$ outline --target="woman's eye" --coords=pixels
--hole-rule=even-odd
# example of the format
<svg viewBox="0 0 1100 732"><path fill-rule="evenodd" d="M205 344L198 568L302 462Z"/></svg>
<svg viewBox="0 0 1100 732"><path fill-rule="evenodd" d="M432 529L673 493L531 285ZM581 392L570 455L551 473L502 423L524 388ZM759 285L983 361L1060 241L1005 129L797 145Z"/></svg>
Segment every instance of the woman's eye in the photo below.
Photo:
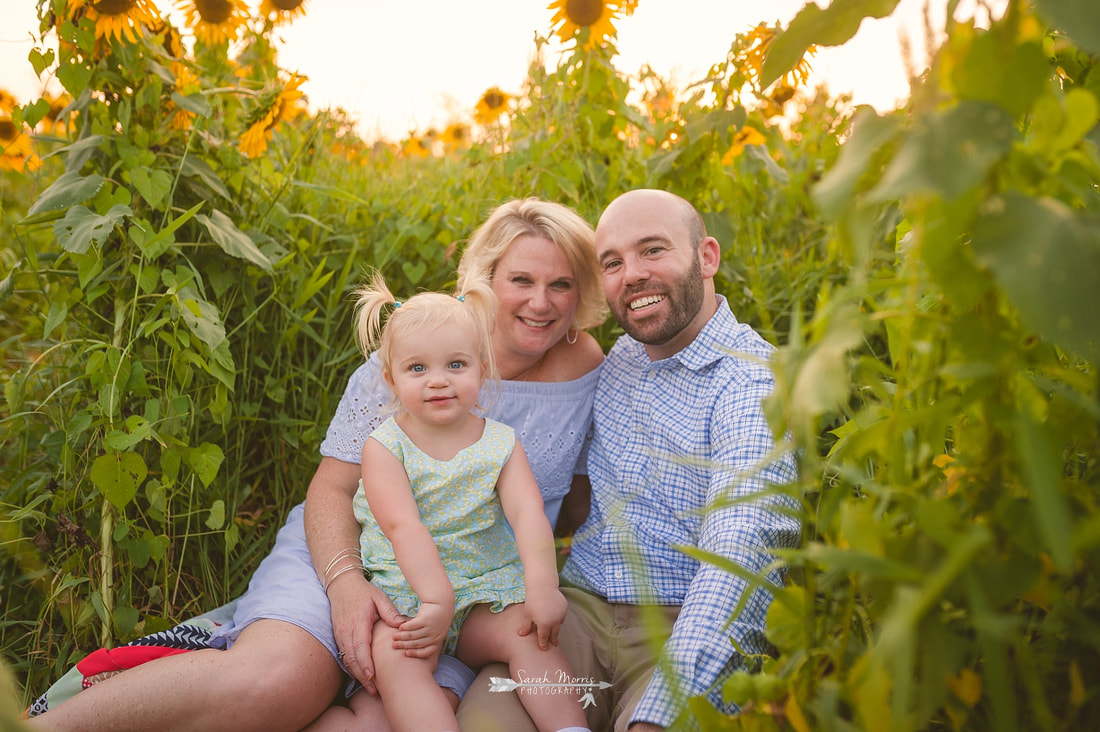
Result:
<svg viewBox="0 0 1100 732"><path fill-rule="evenodd" d="M552 283L551 287L558 291L568 291L572 289L572 283L568 281L559 281Z"/></svg>

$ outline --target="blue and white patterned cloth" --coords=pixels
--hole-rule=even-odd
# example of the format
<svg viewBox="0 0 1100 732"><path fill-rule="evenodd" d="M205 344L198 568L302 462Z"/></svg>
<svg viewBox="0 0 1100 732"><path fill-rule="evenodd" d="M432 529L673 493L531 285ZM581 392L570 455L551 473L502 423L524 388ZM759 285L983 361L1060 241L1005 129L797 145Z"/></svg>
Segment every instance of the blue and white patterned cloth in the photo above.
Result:
<svg viewBox="0 0 1100 732"><path fill-rule="evenodd" d="M728 504L795 479L795 463L790 453L776 457L772 432L763 414L762 401L773 389L773 376L765 363L774 349L748 326L738 322L721 295L717 312L690 345L670 358L651 362L643 346L628 336L621 337L608 355L598 384L594 408L594 433L587 462L592 488L591 514L574 538L562 578L617 603L676 605L683 606L663 653L671 674L659 664L631 720L669 726L684 708L688 698L705 693L716 707L731 714L737 707L722 703L720 682L741 664L731 638L748 653L766 653L765 616L772 597L762 590L753 591L735 622L728 622L748 583L731 573L687 556L676 547L689 545L733 560L750 572L759 573L773 560L770 549L795 547L799 541L798 501L777 493ZM783 573L774 569L766 577L781 586Z"/></svg>

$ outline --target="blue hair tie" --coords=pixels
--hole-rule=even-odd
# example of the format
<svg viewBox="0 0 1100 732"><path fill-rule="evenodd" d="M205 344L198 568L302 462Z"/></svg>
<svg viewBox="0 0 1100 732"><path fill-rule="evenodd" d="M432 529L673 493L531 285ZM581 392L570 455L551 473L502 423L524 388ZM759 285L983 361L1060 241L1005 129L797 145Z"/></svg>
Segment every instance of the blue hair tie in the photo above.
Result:
<svg viewBox="0 0 1100 732"><path fill-rule="evenodd" d="M457 295L456 298L459 302L464 302L465 300L465 296L463 295Z"/></svg>
<svg viewBox="0 0 1100 732"><path fill-rule="evenodd" d="M401 307L402 303L401 301L394 300L393 306L395 309Z"/></svg>

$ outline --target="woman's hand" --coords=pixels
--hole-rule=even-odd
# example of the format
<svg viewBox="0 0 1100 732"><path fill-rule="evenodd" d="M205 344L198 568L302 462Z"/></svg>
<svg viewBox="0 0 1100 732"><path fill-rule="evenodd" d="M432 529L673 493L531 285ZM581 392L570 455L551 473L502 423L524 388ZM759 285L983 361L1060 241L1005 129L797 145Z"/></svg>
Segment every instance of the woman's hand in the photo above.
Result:
<svg viewBox="0 0 1100 732"><path fill-rule="evenodd" d="M538 646L545 651L550 645L558 645L558 631L565 617L568 606L567 600L555 585L537 588L527 587L527 595L524 606L531 623L520 629L519 635L525 636L534 630L537 634Z"/></svg>
<svg viewBox="0 0 1100 732"><path fill-rule="evenodd" d="M342 661L348 672L360 682L368 693L375 694L374 667L371 652L372 632L375 622L380 619L393 628L397 628L408 619L400 615L386 594L369 582L358 572L347 572L335 578L328 588L335 641L337 647L343 655Z"/></svg>
<svg viewBox="0 0 1100 732"><path fill-rule="evenodd" d="M420 658L429 658L440 653L454 616L454 602L447 603L424 602L421 604L415 617L402 623L394 637L394 648L405 649L405 656Z"/></svg>

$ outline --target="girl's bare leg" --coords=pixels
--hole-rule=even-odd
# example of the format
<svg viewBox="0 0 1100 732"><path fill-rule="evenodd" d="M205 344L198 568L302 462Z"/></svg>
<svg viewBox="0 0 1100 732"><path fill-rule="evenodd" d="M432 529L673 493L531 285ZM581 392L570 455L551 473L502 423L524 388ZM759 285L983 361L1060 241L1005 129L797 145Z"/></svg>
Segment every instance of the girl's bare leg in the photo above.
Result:
<svg viewBox="0 0 1100 732"><path fill-rule="evenodd" d="M436 659L411 658L404 655L404 651L392 648L393 636L396 630L379 620L375 625L372 637L372 653L376 671L375 681L380 696L384 701L390 725L394 732L427 732L451 730L458 730L451 698L437 684L433 676Z"/></svg>
<svg viewBox="0 0 1100 732"><path fill-rule="evenodd" d="M159 659L126 671L93 686L30 722L35 727L57 730L125 730L154 729L195 730L235 729L298 730L316 718L334 699L343 678L338 665L329 652L311 634L289 623L275 620L260 620L248 626L230 650L200 650Z"/></svg>
<svg viewBox="0 0 1100 732"><path fill-rule="evenodd" d="M551 683L560 683L571 676L564 654L557 646L550 645L547 650L539 649L535 633L520 637L517 631L528 623L522 605L511 605L500 613L492 613L487 605L478 605L472 610L462 626L456 656L473 669L494 661L507 662L513 679L520 682L520 675L526 678L545 678ZM574 690L527 688L515 690L522 704L540 732L548 732L568 727L588 727L580 701L580 693Z"/></svg>

